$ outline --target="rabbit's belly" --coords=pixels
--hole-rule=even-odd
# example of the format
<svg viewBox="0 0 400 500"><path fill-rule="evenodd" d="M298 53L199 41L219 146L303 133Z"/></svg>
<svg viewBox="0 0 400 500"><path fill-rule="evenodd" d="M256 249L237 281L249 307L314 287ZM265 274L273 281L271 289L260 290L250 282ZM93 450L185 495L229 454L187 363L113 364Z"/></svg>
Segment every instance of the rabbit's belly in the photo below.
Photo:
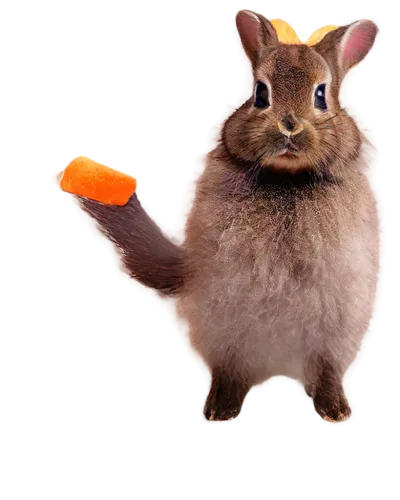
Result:
<svg viewBox="0 0 400 500"><path fill-rule="evenodd" d="M303 370L311 353L318 352L323 354L327 352L351 372L361 361L373 332L373 327L378 311L374 311L377 283L374 256L365 251L366 245L360 243L356 260L348 249L355 245L343 245L344 250L334 249L326 244L311 260L309 252L284 253L282 248L262 253L261 249L253 255L242 240L240 245L227 245L226 249L220 245L218 254L212 258L200 260L199 272L188 293L172 301L167 311L189 355L204 373L217 364L227 363L243 367L252 374L257 383L278 378L291 380L301 387L304 376Z"/></svg>
<svg viewBox="0 0 400 500"><path fill-rule="evenodd" d="M231 363L253 374L254 378L260 381L274 375L284 375L303 380L304 365L308 355L313 352L330 351L347 366L355 356L370 317L374 286L365 269L338 266L329 270L322 261L309 271L308 277L298 277L289 269L275 261L273 265L269 265L265 258L258 267L257 263L243 261L234 266L226 265L227 261L210 261L210 265L195 280L181 299L180 308L182 315L189 320L192 343L209 365Z"/></svg>
<svg viewBox="0 0 400 500"><path fill-rule="evenodd" d="M350 377L364 356L367 344L373 333L372 326L350 314L345 304L352 299L339 295L343 293L334 281L328 294L321 283L291 289L283 287L276 293L261 286L257 288L241 287L236 290L232 281L229 291L216 286L205 293L182 297L168 308L167 312L189 356L207 376L212 366L228 364L238 370L244 369L251 377L255 389L275 379L285 379L293 382L301 389L305 389L307 359L315 352L330 353Z"/></svg>

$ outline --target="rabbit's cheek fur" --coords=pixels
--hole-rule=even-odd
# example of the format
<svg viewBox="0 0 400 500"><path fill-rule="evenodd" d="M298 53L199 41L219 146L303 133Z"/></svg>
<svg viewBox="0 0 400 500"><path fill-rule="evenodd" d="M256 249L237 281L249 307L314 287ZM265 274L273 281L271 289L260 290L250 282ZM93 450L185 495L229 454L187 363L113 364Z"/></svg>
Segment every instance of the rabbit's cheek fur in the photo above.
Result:
<svg viewBox="0 0 400 500"><path fill-rule="evenodd" d="M287 141L285 137L280 133L276 125L276 120L271 112L262 113L255 113L252 109L252 103L248 102L228 119L224 126L222 135L226 148L232 156L241 160L253 162L258 161L264 161L275 156L285 145Z"/></svg>

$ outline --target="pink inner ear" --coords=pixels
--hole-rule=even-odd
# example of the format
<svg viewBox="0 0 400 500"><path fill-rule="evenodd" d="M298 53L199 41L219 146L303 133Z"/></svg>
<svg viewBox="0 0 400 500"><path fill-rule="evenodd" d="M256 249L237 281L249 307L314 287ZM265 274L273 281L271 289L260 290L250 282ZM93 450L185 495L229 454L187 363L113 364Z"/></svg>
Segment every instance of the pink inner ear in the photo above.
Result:
<svg viewBox="0 0 400 500"><path fill-rule="evenodd" d="M343 42L341 58L342 66L344 69L348 69L362 60L367 54L373 45L377 30L376 25L370 21L359 21L354 27L350 27L348 32L345 36Z"/></svg>
<svg viewBox="0 0 400 500"><path fill-rule="evenodd" d="M252 14L243 12L239 12L236 20L238 29L242 42L248 52L255 52L257 49L260 41L259 39L260 23Z"/></svg>

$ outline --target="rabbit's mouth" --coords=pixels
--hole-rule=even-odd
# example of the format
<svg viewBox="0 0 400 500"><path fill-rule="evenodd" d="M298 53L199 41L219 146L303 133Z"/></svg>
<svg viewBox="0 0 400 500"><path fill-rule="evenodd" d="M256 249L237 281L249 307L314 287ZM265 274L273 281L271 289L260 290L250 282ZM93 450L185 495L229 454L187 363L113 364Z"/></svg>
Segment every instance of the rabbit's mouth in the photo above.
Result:
<svg viewBox="0 0 400 500"><path fill-rule="evenodd" d="M292 147L288 146L278 152L276 156L285 157L294 157L298 156L297 150Z"/></svg>
<svg viewBox="0 0 400 500"><path fill-rule="evenodd" d="M284 157L294 157L298 156L299 152L299 148L293 144L291 140L289 139L285 145L277 152L275 156Z"/></svg>

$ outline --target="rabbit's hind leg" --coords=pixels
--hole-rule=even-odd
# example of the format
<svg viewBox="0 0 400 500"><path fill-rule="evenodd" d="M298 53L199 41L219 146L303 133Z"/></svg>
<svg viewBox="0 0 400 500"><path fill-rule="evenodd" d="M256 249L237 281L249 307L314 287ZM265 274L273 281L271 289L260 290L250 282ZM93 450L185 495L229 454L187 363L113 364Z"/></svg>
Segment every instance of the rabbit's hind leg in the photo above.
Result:
<svg viewBox="0 0 400 500"><path fill-rule="evenodd" d="M314 410L321 418L323 422L329 425L336 426L344 425L349 423L354 419L355 413L354 403L351 398L348 383L341 375L342 370L331 360L330 356L318 354L313 356L308 372L310 376L307 386L307 391L311 396Z"/></svg>
<svg viewBox="0 0 400 500"><path fill-rule="evenodd" d="M205 404L204 413L207 420L221 421L224 420L231 420L239 415L244 399L251 387L247 377L239 373L232 374L232 370L227 370L222 367L217 367L212 370L212 381L210 390Z"/></svg>

